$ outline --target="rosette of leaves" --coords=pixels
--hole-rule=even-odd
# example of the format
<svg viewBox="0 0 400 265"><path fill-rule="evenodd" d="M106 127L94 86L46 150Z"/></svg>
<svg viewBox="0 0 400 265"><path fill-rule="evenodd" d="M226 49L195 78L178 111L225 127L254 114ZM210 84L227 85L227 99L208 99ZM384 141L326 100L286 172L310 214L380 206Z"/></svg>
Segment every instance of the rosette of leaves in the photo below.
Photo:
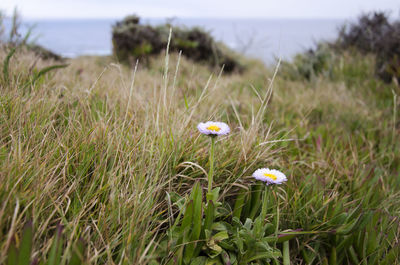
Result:
<svg viewBox="0 0 400 265"><path fill-rule="evenodd" d="M278 258L282 257L281 251L276 246L279 240L275 230L275 225L268 223L259 215L254 221L246 217L243 223L238 216L231 216L238 213L237 209L232 211L231 207L218 201L219 188L213 189L212 194L208 194L203 202L203 194L200 186L197 182L193 188L191 194L184 199L176 194L171 194L170 198L179 209L175 220L160 243L156 252L159 264L191 264L195 265L210 264L249 264L256 262L268 263L274 260L278 263ZM245 204L237 204L239 208L247 207L251 212L259 212L260 204L255 202L255 197L252 201L251 197ZM236 198L240 202L250 192L246 192ZM260 196L261 193L256 193L251 196Z"/></svg>

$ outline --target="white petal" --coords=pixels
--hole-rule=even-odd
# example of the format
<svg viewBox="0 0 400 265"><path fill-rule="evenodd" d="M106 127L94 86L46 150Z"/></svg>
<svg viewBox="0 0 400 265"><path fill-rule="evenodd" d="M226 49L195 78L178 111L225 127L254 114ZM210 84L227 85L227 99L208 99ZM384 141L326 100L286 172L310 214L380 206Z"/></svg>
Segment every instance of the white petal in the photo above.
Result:
<svg viewBox="0 0 400 265"><path fill-rule="evenodd" d="M221 122L217 122L209 121L205 123L199 123L197 127L200 133L207 135L225 135L229 133L230 132L230 128L229 127L226 123ZM206 129L211 126L216 126L221 129L218 131L217 131Z"/></svg>
<svg viewBox="0 0 400 265"><path fill-rule="evenodd" d="M277 170L273 169L271 170L268 168L262 168L257 170L253 173L253 177L256 179L261 181L266 182L267 185L274 184L280 184L287 181L287 179L285 175L281 172ZM265 174L271 174L277 177L276 178L275 180L265 176Z"/></svg>

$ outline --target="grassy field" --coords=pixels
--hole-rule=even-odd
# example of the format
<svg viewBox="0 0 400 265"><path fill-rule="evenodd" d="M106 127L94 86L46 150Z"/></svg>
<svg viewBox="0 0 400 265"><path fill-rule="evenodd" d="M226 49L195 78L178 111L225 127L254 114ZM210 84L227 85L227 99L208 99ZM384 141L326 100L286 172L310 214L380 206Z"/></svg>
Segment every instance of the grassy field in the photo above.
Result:
<svg viewBox="0 0 400 265"><path fill-rule="evenodd" d="M247 61L248 70L242 74L224 75L174 54L153 59L148 68L139 62L136 72L106 57L83 57L69 60L66 68L54 70L34 80L35 73L56 62L41 60L20 48L10 59L9 69L3 73L0 83L0 264L5 263L13 246L23 246L23 231L32 221L34 230L32 260L50 261L54 242L60 242L60 264L68 264L77 241L84 242L83 264L167 264L160 248L166 232L177 217L179 203L170 202L172 195L188 197L196 182L206 191L209 165L209 139L199 134L196 127L199 122L216 120L228 123L232 131L228 136L217 138L213 187L220 187L218 200L226 209L233 208L239 191L253 191L257 183L250 175L260 167L275 168L285 173L288 179L285 184L276 187L265 208L267 214L263 221L273 224L276 237L288 230L307 231L290 238L289 245L274 240L272 246L290 257L290 264L400 264L400 194L399 87L395 84L385 84L374 77L373 57L350 54L337 55L332 61L329 73L318 74L309 80L293 75L286 64L279 68L267 67L256 61ZM4 62L9 51L3 48L0 52L0 62ZM282 258L270 259L271 264L282 263ZM255 259L248 264L269 264ZM62 231L63 241L56 238ZM229 214L223 219L230 223Z"/></svg>

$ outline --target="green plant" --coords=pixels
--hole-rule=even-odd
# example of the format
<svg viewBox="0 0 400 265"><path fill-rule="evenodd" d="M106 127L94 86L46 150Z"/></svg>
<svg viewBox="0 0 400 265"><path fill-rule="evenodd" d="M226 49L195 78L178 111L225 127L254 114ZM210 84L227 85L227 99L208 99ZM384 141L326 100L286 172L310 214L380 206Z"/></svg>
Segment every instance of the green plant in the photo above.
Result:
<svg viewBox="0 0 400 265"><path fill-rule="evenodd" d="M243 224L238 217L232 217L230 209L228 205L224 205L216 199L204 202L200 186L198 182L194 186L191 195L185 200L185 204L180 208L179 213L172 227L168 230L166 238L164 238L160 245L159 255L166 258L160 258L161 264L246 264L260 260L266 261L277 260L281 255L281 251L274 246L278 241L278 237L274 235L276 229L271 230L272 224L268 223L264 224L262 216L258 217L254 222L248 217ZM212 192L214 198L218 198L219 189L215 188ZM176 203L182 200L180 197Z"/></svg>
<svg viewBox="0 0 400 265"><path fill-rule="evenodd" d="M211 140L210 154L209 159L210 169L207 177L208 183L207 193L204 202L200 183L196 182L189 197L184 197L174 194L174 204L179 206L179 212L173 225L168 229L166 237L161 239L159 254L161 264L199 264L234 264L243 265L258 261L263 263L278 262L278 258L282 257L281 251L276 246L278 242L283 244L285 265L290 263L289 246L287 242L291 237L286 234L278 236L279 226L279 206L277 208L274 224L266 222L269 194L271 190L277 205L279 205L274 189L270 190L265 185L262 203L260 203L262 186L256 185L256 192L251 196L243 189L236 198L233 212L230 206L219 201L219 188L213 188L215 143L217 135L229 133L229 127L223 123L208 122L199 124L198 128L200 132L209 136ZM286 181L286 177L280 171L269 171L262 176L268 176L273 183ZM279 172L280 180L271 173ZM242 211L243 207L247 211Z"/></svg>
<svg viewBox="0 0 400 265"><path fill-rule="evenodd" d="M78 265L83 264L84 260L84 245L83 240L80 239L73 244L70 258L67 264L64 259L67 254L64 247L64 242L62 234L63 229L61 225L57 225L56 234L53 238L53 242L50 250L49 255L46 260L40 260L40 258L31 259L31 255L33 246L33 237L34 235L32 222L27 222L25 226L21 237L19 246L16 245L15 235L13 238L10 246L8 250L7 259L4 265L29 265L33 264L50 265L59 265L63 264L74 265Z"/></svg>
<svg viewBox="0 0 400 265"><path fill-rule="evenodd" d="M34 69L34 73L28 77L28 80L26 80L25 84L22 85L22 89L25 91L28 87L30 89L32 85L39 81L48 73L58 69L64 68L68 66L68 64L60 64L58 65L53 65L45 67L44 68L40 70ZM10 80L10 75L9 71L10 61L14 55L17 50L17 47L12 47L5 58L3 62L3 69L2 67L3 77L4 83L8 83Z"/></svg>
<svg viewBox="0 0 400 265"><path fill-rule="evenodd" d="M147 25L142 25L138 16L129 16L118 22L113 26L112 35L113 51L118 60L129 63L138 58L148 62L150 57L164 52L166 46L170 52L180 52L186 57L191 59L196 62L200 62L205 63L212 67L216 67L219 69L224 66L225 73L231 73L235 71L243 71L244 67L241 63L238 56L230 49L216 42L210 33L198 27L188 28L173 26L168 23L157 26ZM172 38L170 39L170 30L172 30Z"/></svg>
<svg viewBox="0 0 400 265"><path fill-rule="evenodd" d="M332 76L332 72L335 64L336 64L335 57L333 51L327 43L319 43L316 49L311 49L303 53L297 54L291 63L284 62L282 67L284 76L292 80L300 79L304 79L309 81L313 80L320 75L328 77Z"/></svg>
<svg viewBox="0 0 400 265"><path fill-rule="evenodd" d="M16 52L16 48L12 48L7 55L3 62L3 78L5 82L8 82L9 78L9 67L10 61L15 52Z"/></svg>
<svg viewBox="0 0 400 265"><path fill-rule="evenodd" d="M30 89L32 85L41 80L46 74L50 72L58 69L65 68L69 65L67 64L62 64L58 65L54 65L46 67L38 71L36 70L32 76L25 84L23 87L24 91L27 87L28 88Z"/></svg>

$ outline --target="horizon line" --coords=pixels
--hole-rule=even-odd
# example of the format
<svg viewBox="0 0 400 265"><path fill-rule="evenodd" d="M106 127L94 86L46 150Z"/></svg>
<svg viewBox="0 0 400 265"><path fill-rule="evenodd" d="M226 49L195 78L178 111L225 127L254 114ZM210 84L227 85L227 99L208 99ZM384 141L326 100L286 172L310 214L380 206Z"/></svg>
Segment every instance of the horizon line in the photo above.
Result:
<svg viewBox="0 0 400 265"><path fill-rule="evenodd" d="M172 19L199 19L222 20L232 19L239 20L349 20L357 17L283 17L285 16L279 17L233 17L235 16L229 17L220 17L206 16L202 17L198 16L167 16L163 17L159 16L139 16L140 20L147 19L161 19L165 20ZM119 20L123 19L129 15L118 17L46 17L24 16L22 14L21 19L24 20ZM6 16L6 18L11 18L11 16Z"/></svg>

